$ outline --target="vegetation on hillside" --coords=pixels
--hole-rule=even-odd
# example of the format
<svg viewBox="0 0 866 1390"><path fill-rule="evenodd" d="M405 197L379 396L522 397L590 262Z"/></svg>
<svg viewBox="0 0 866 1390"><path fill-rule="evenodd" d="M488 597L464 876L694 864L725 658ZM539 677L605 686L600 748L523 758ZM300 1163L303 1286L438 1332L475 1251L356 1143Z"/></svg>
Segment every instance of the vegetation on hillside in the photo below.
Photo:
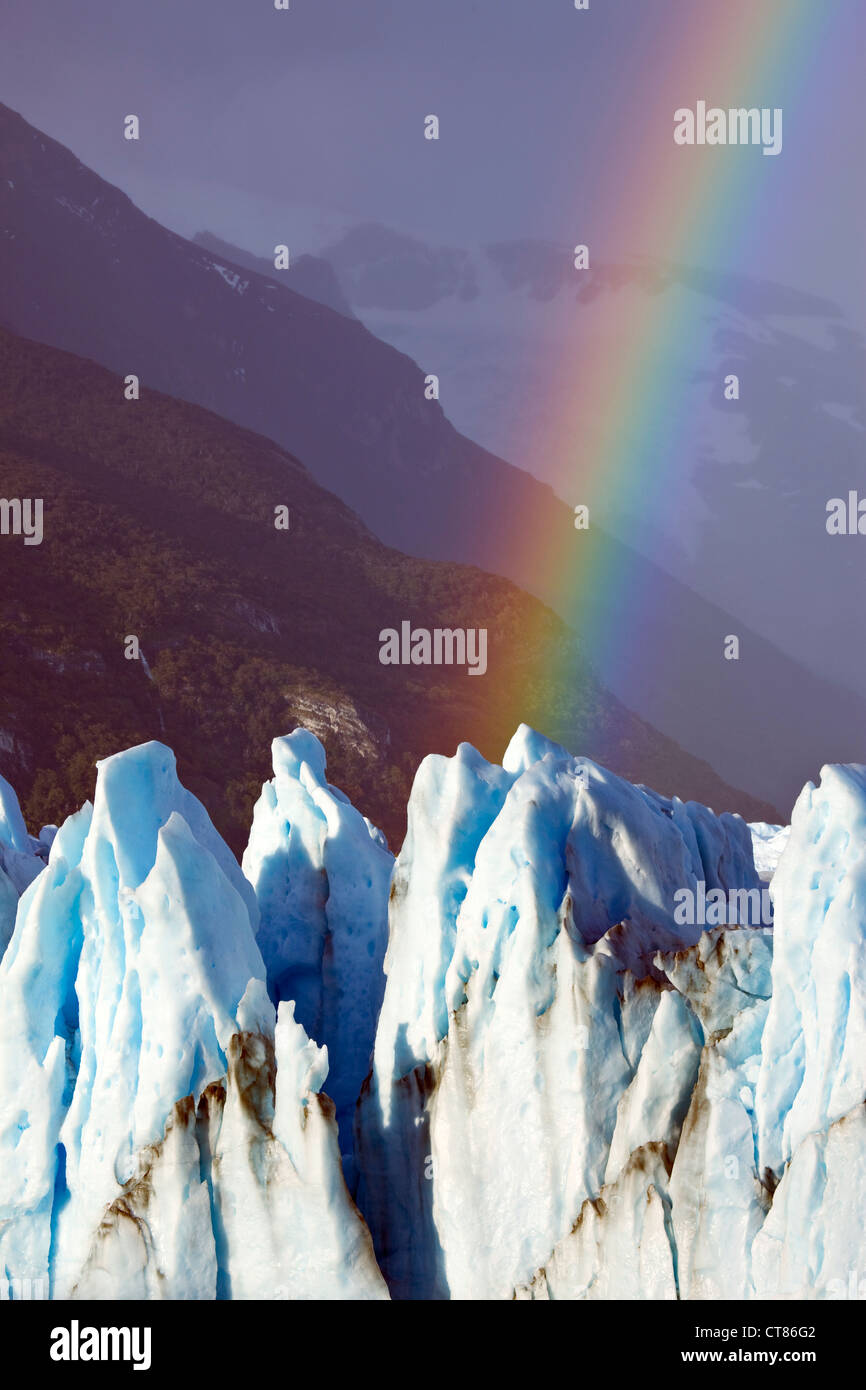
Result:
<svg viewBox="0 0 866 1390"><path fill-rule="evenodd" d="M755 813L757 804L726 789L709 769L637 719L599 687L570 633L551 612L508 582L467 567L411 559L381 545L343 504L316 484L300 463L275 445L199 408L144 390L139 401L125 401L122 379L89 362L0 331L0 496L44 499L44 541L28 547L21 536L0 536L0 770L15 784L31 827L60 820L92 794L95 761L135 742L158 737L176 750L181 778L204 800L216 823L237 850L245 843L253 800L269 773L270 739L302 722L321 736L328 752L329 776L397 843L402 835L406 799L418 761L429 751L451 753L462 739L497 759L521 718L634 778ZM408 619L416 627L487 628L488 672L479 679L460 667L381 666L379 631ZM275 529L275 507L290 508L290 530ZM130 636L137 637L144 660L126 659ZM566 676L550 687L551 653Z"/></svg>

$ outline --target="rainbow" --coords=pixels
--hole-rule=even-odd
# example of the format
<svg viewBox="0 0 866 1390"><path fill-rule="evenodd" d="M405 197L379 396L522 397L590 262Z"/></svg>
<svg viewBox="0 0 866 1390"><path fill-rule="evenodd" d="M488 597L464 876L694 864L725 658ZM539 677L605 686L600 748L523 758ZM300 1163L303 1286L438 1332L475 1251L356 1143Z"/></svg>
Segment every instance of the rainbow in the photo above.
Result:
<svg viewBox="0 0 866 1390"><path fill-rule="evenodd" d="M785 158L765 159L758 148L677 146L673 141L674 111L706 99L708 106L782 107L790 121L789 138L796 138L798 117L806 105L804 89L830 90L832 65L821 35L831 22L838 46L840 15L812 0L720 0L716 3L692 4L675 42L647 55L639 101L628 106L648 113L629 168L613 167L590 201L609 211L609 223L620 241L624 230L640 242L630 267L657 277L674 264L749 273L749 247L766 233L767 192L784 174ZM627 297L612 290L604 299L608 330L599 351L554 364L546 415L574 462L574 475L556 482L557 495L578 504L589 485L597 497L638 499L650 527L670 497L664 483L694 439L683 360L707 360L707 312L698 295L674 296L654 294ZM624 691L639 666L648 601L619 548L592 542L592 531L578 531L561 507L555 520L543 504L509 530L522 584L566 616L609 685ZM559 646L548 657L548 670L567 680L573 656ZM604 258L601 246L591 260L589 277ZM605 527L604 509L592 511L592 521Z"/></svg>

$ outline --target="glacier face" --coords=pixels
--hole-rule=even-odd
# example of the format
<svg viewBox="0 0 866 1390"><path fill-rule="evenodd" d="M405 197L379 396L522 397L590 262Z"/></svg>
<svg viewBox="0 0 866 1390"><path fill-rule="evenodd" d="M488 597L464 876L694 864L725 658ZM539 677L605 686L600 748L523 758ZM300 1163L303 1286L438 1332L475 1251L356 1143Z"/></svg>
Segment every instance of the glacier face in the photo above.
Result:
<svg viewBox="0 0 866 1390"><path fill-rule="evenodd" d="M27 832L16 794L8 782L0 775L0 959L4 953L13 932L19 897L41 871L47 857L50 839L46 831L53 831L54 827L46 828L39 839L30 836Z"/></svg>
<svg viewBox="0 0 866 1390"><path fill-rule="evenodd" d="M521 726L499 766L469 747L421 763L411 797L406 840L395 862L378 831L327 781L323 746L303 729L273 742L274 778L262 787L241 869L197 800L179 784L171 751L153 742L101 762L94 803L33 841L10 788L0 785L0 858L16 911L14 932L0 963L0 1277L43 1282L55 1298L263 1298L678 1299L831 1298L866 1294L866 977L866 767L827 767L800 795L789 828L758 826L634 786ZM752 847L769 847L774 926L736 917L761 890ZM727 919L676 910L684 892L699 908L721 897Z"/></svg>
<svg viewBox="0 0 866 1390"><path fill-rule="evenodd" d="M283 1005L276 1019L255 937L258 917L254 891L197 800L179 784L171 750L152 742L99 763L95 801L67 821L52 842L49 865L22 898L12 939L0 966L0 1152L0 1264L11 1278L42 1281L55 1297L386 1297L367 1234L343 1184L331 1104L320 1092L328 1061Z"/></svg>
<svg viewBox="0 0 866 1390"><path fill-rule="evenodd" d="M325 777L325 753L319 739L302 728L272 743L274 778L265 785L254 809L250 839L241 864L255 890L260 916L257 939L266 965L273 1001L293 1000L298 1021L328 1052L328 1092L336 1107L344 1165L350 1183L354 1180L353 1119L357 1098L368 1071L385 982L382 966L387 942L389 888L394 860L382 836Z"/></svg>
<svg viewBox="0 0 866 1390"><path fill-rule="evenodd" d="M763 878L772 879L788 841L791 826L772 825L764 822L756 822L749 825L752 838L754 860L756 869Z"/></svg>
<svg viewBox="0 0 866 1390"><path fill-rule="evenodd" d="M819 788L807 785L795 806L788 845L773 880L772 893L778 919L772 997L762 1041L765 1062L757 1092L761 1163L778 1175L809 1132L824 1132L861 1102L866 1091L866 956L863 937L866 920L866 768L825 767Z"/></svg>
<svg viewBox="0 0 866 1390"><path fill-rule="evenodd" d="M673 902L679 889L753 890L759 885L745 823L636 788L522 729L499 768L464 746L453 759L427 758L412 790L407 839L395 868L386 986L371 1076L359 1108L360 1199L393 1295L428 1298L727 1298L819 1296L863 1264L862 1220L831 1232L833 1199L848 1172L848 1208L866 1212L862 1168L841 1156L855 1152L863 1099L861 1013L847 992L865 995L851 956L866 927L854 865L863 865L863 771L826 768L820 789L803 792L776 880L776 927L679 925ZM805 937L827 937L819 1002ZM814 1193L812 1217L796 1214L785 1185Z"/></svg>

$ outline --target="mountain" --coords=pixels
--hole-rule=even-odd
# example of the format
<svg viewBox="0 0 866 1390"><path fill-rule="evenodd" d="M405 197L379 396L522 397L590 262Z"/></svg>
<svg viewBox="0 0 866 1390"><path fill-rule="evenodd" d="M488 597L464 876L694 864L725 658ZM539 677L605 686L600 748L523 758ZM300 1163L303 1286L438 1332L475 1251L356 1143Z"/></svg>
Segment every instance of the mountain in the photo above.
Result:
<svg viewBox="0 0 866 1390"><path fill-rule="evenodd" d="M421 241L378 224L362 224L349 229L341 238L324 249L321 257L333 267L352 304L364 312L374 309L415 313L426 310L452 297L468 302L474 301L480 291L470 254L453 248L434 248Z"/></svg>
<svg viewBox="0 0 866 1390"><path fill-rule="evenodd" d="M383 541L413 555L469 563L508 577L558 610L584 639L588 658L617 697L754 795L787 809L802 782L827 758L843 761L860 756L864 705L782 654L724 610L707 602L597 528L575 533L572 513L549 488L456 433L436 400L426 400L424 371L351 319L166 231L64 149L5 107L0 109L0 319L15 331L95 360L116 372L139 374L143 384L207 407L278 442L303 460L319 483L337 493ZM529 716L554 734L558 717L554 706L537 714L515 708L510 721ZM558 635L537 662L536 681L560 662ZM738 663L722 660L726 635L740 635L743 657ZM664 772L655 782L676 785Z"/></svg>
<svg viewBox="0 0 866 1390"><path fill-rule="evenodd" d="M194 244L225 261L229 267L240 266L273 280L310 299L333 309L347 317L354 317L352 309L342 290L340 283L331 264L323 258L307 254L291 258L289 269L283 272L276 271L272 262L252 254L205 231L196 234L192 240Z"/></svg>
<svg viewBox="0 0 866 1390"><path fill-rule="evenodd" d="M754 277L643 257L610 264L593 254L592 267L576 275L570 246L524 239L457 251L363 224L324 249L368 329L417 361L436 364L450 420L465 434L547 481L561 497L589 504L595 521L673 576L739 618L814 673L866 695L863 616L859 596L866 579L866 549L855 540L826 533L827 502L857 488L863 444L866 341L856 327L859 304L856 284L844 310L818 294ZM637 423L626 456L621 453L627 385L631 386ZM738 380L738 399L725 399L721 387L731 372ZM659 351L634 353L655 338ZM461 280L445 271L459 263Z"/></svg>
<svg viewBox="0 0 866 1390"><path fill-rule="evenodd" d="M768 821L778 820L771 807L724 785L713 771L645 724L604 690L560 619L508 582L467 567L411 559L382 545L340 501L317 485L302 465L274 444L197 407L143 389L139 400L126 400L124 381L92 363L0 331L0 497L43 500L42 544L27 544L24 535L0 535L0 770L17 786L30 824L55 823L92 794L94 761L135 742L167 737L176 751L184 781L207 805L232 847L242 849L251 806L268 772L272 733L304 724L322 738L336 779L397 844L402 837L405 799L417 764L428 751L453 751L465 730L492 754L504 747L517 710L533 718L544 712L549 730L634 777ZM489 636L486 674L470 675L466 665L382 665L380 632L407 623L417 630L484 628ZM568 676L538 679L549 643L570 654ZM275 527L287 514L289 530Z"/></svg>

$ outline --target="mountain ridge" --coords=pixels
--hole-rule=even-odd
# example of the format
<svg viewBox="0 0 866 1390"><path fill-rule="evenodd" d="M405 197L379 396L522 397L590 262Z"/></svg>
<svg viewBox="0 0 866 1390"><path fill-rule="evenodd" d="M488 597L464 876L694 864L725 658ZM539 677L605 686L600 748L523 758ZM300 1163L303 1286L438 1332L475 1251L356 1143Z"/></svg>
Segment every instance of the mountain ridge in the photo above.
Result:
<svg viewBox="0 0 866 1390"><path fill-rule="evenodd" d="M145 215L130 200L9 109L0 106L0 237L0 317L17 332L141 378L142 383L198 404L276 441L303 460L320 483L340 496L384 542L414 556L468 563L505 576L556 609L582 635L596 633L589 655L613 693L651 723L763 800L786 806L825 760L849 761L862 747L862 702L819 679L709 603L595 528L583 534L553 576L539 567L541 536L558 548L573 531L571 511L548 487L456 433L438 403L424 398L424 371L403 354L380 342L361 324L245 268L226 266ZM728 664L721 657L723 639L731 631L740 634L744 659ZM615 601L599 575L630 575L630 590ZM641 602L642 627L630 636L637 596ZM815 728L814 710L821 709L823 728ZM611 640L621 629L630 639Z"/></svg>
<svg viewBox="0 0 866 1390"><path fill-rule="evenodd" d="M144 389L138 401L124 400L123 380L96 364L0 331L0 494L45 499L44 540L36 547L11 534L0 541L2 645L0 652L0 768L18 788L30 824L55 823L91 795L94 760L152 737L173 743L185 780L235 847L265 775L271 738L304 723L323 739L335 777L396 844L403 834L398 805L424 753L452 749L467 735L487 751L501 751L513 731L515 712L556 711L549 732L659 788L772 822L775 808L735 790L607 694L559 618L507 581L472 568L408 558L383 545L341 501L320 487L300 462L277 445L196 406ZM459 667L382 667L379 632L406 619L418 627L486 625L490 631L488 675L473 680ZM537 667L550 641L574 650L570 677L548 690ZM290 531L274 529L276 506L290 508ZM129 637L135 637L144 661L125 659Z"/></svg>

